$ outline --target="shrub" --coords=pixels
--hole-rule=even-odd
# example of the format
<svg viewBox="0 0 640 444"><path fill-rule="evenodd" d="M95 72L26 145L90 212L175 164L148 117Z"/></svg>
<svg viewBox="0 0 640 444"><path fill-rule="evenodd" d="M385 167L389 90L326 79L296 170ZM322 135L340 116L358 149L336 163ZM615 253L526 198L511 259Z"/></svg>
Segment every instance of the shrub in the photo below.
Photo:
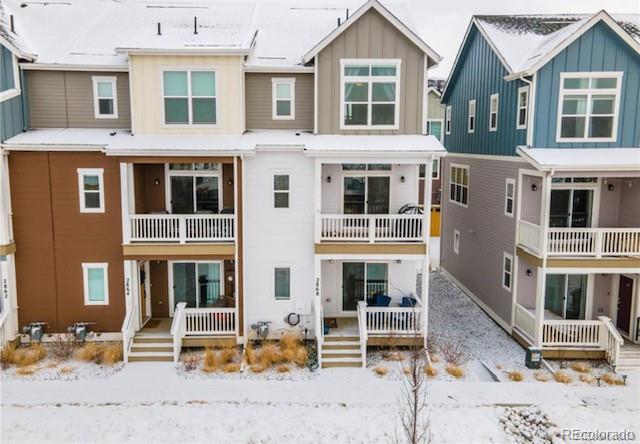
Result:
<svg viewBox="0 0 640 444"><path fill-rule="evenodd" d="M300 367L305 367L308 363L308 353L306 347L305 347L301 345L296 351L293 361L294 363Z"/></svg>
<svg viewBox="0 0 640 444"><path fill-rule="evenodd" d="M226 373L235 373L240 371L241 365L237 363L226 363L222 368L222 370Z"/></svg>
<svg viewBox="0 0 640 444"><path fill-rule="evenodd" d="M0 362L4 368L10 365L15 364L15 360L16 348L15 344L11 342L7 342L0 352Z"/></svg>
<svg viewBox="0 0 640 444"><path fill-rule="evenodd" d="M201 356L199 354L195 353L188 353L182 358L183 366L184 364L184 369L188 372L190 372L196 370L199 366L201 360Z"/></svg>
<svg viewBox="0 0 640 444"><path fill-rule="evenodd" d="M554 378L557 382L567 384L571 383L573 380L571 376L565 371L561 370L559 370L554 373Z"/></svg>
<svg viewBox="0 0 640 444"><path fill-rule="evenodd" d="M250 366L250 369L252 373L261 373L265 371L266 369L266 367L264 365L260 364L254 364Z"/></svg>
<svg viewBox="0 0 640 444"><path fill-rule="evenodd" d="M211 348L207 348L204 353L203 366L202 370L206 372L212 372L217 369L219 364L215 350Z"/></svg>
<svg viewBox="0 0 640 444"><path fill-rule="evenodd" d="M67 333L63 334L59 334L55 336L50 344L50 349L53 356L61 360L66 360L71 358L78 347L78 345L73 334Z"/></svg>
<svg viewBox="0 0 640 444"><path fill-rule="evenodd" d="M103 354L105 347L105 345L94 342L87 342L81 347L76 351L76 356L79 360L87 362L93 362L97 364L102 364Z"/></svg>
<svg viewBox="0 0 640 444"><path fill-rule="evenodd" d="M624 385L624 380L620 378L618 378L615 374L609 373L607 373L602 376L602 380L608 384L611 385Z"/></svg>
<svg viewBox="0 0 640 444"><path fill-rule="evenodd" d="M550 380L550 377L548 373L542 372L538 372L534 374L534 378L538 381L541 382L546 382Z"/></svg>
<svg viewBox="0 0 640 444"><path fill-rule="evenodd" d="M580 381L587 384L591 384L595 381L595 377L593 375L584 373L586 374L580 374Z"/></svg>
<svg viewBox="0 0 640 444"><path fill-rule="evenodd" d="M29 376L35 373L39 370L39 368L35 366L30 365L28 366L21 367L16 370L16 374L22 376Z"/></svg>
<svg viewBox="0 0 640 444"><path fill-rule="evenodd" d="M389 371L386 367L383 367L379 366L375 368L374 367L374 372L379 376L381 377L387 375Z"/></svg>
<svg viewBox="0 0 640 444"><path fill-rule="evenodd" d="M43 345L38 343L32 343L29 347L17 349L15 352L14 359L15 364L21 367L29 366L34 364L42 360L46 355L46 351Z"/></svg>
<svg viewBox="0 0 640 444"><path fill-rule="evenodd" d="M283 352L287 350L295 350L300 346L302 341L300 339L296 334L292 333L285 333L280 337L279 342L280 347Z"/></svg>
<svg viewBox="0 0 640 444"><path fill-rule="evenodd" d="M282 365L278 366L277 369L276 369L278 373L286 373L290 371L290 368L286 365Z"/></svg>
<svg viewBox="0 0 640 444"><path fill-rule="evenodd" d="M446 362L455 366L460 366L465 360L465 349L463 345L458 342L454 342L448 341L441 344L440 351Z"/></svg>
<svg viewBox="0 0 640 444"><path fill-rule="evenodd" d="M105 364L112 365L122 360L123 356L123 350L121 344L112 344L104 347L102 353L102 362Z"/></svg>
<svg viewBox="0 0 640 444"><path fill-rule="evenodd" d="M234 346L230 346L222 349L219 355L220 364L226 364L231 363L237 360L238 356L238 349Z"/></svg>
<svg viewBox="0 0 640 444"><path fill-rule="evenodd" d="M456 378L460 378L464 377L465 373L464 374L464 369L457 365L452 364L448 364L445 369L447 373L448 373Z"/></svg>
<svg viewBox="0 0 640 444"><path fill-rule="evenodd" d="M508 374L510 380L516 382L520 382L524 380L524 374L520 371L516 371L509 371Z"/></svg>
<svg viewBox="0 0 640 444"><path fill-rule="evenodd" d="M259 362L266 367L283 362L283 356L280 348L273 344L265 344L260 350L259 358Z"/></svg>
<svg viewBox="0 0 640 444"><path fill-rule="evenodd" d="M247 364L252 365L256 364L257 360L257 355L253 346L253 341L248 341L247 345L245 349L245 359L247 363Z"/></svg>
<svg viewBox="0 0 640 444"><path fill-rule="evenodd" d="M426 365L425 368L425 373L426 373L428 377L432 378L436 376L437 374L437 369L431 365Z"/></svg>
<svg viewBox="0 0 640 444"><path fill-rule="evenodd" d="M571 369L579 373L588 373L591 371L591 367L588 363L582 362L572 362L570 366Z"/></svg>

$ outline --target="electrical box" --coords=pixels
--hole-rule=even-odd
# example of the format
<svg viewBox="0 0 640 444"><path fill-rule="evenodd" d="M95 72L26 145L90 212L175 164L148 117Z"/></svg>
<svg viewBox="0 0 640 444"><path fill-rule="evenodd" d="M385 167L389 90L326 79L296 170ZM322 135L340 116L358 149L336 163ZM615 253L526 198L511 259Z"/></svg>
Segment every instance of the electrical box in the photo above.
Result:
<svg viewBox="0 0 640 444"><path fill-rule="evenodd" d="M526 354L525 363L526 367L530 369L540 369L542 361L542 349L534 347L530 347L526 350Z"/></svg>

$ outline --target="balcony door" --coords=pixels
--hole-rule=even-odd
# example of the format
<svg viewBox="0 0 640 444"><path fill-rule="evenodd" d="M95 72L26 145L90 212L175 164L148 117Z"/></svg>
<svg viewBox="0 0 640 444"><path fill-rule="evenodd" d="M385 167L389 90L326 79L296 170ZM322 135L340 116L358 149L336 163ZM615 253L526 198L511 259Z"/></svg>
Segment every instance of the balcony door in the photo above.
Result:
<svg viewBox="0 0 640 444"><path fill-rule="evenodd" d="M376 262L343 262L342 276L343 280L342 285L343 292L342 303L342 312L352 312L356 310L358 302L367 300L377 294L382 294L386 295L388 292L388 264Z"/></svg>
<svg viewBox="0 0 640 444"><path fill-rule="evenodd" d="M585 320L587 296L588 280L588 275L584 274L549 274L546 279L545 298L545 318L550 319L559 318L573 320Z"/></svg>
<svg viewBox="0 0 640 444"><path fill-rule="evenodd" d="M219 169L218 164L187 164L170 164L168 172L169 178L169 208L172 214L215 214L219 213L222 198L221 193Z"/></svg>
<svg viewBox="0 0 640 444"><path fill-rule="evenodd" d="M343 214L389 214L390 204L390 176L345 176L343 179Z"/></svg>
<svg viewBox="0 0 640 444"><path fill-rule="evenodd" d="M553 228L587 228L592 226L594 189L552 189L551 193L550 214L549 226Z"/></svg>
<svg viewBox="0 0 640 444"><path fill-rule="evenodd" d="M216 307L223 303L221 292L221 279L222 273L221 262L215 261L196 261L192 262L184 261L171 262L171 277L173 301L172 307L181 302L186 302L187 307L194 308Z"/></svg>

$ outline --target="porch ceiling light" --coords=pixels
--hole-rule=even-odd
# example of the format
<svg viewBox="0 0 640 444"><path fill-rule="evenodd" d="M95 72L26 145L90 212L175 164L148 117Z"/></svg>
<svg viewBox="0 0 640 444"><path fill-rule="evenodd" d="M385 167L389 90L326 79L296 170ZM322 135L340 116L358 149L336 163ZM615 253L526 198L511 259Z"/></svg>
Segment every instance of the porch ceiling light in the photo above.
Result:
<svg viewBox="0 0 640 444"><path fill-rule="evenodd" d="M526 275L528 276L532 276L533 273L531 269L527 269L526 271Z"/></svg>
<svg viewBox="0 0 640 444"><path fill-rule="evenodd" d="M402 182L400 183L405 183L406 179L405 176L401 176L400 181Z"/></svg>
<svg viewBox="0 0 640 444"><path fill-rule="evenodd" d="M615 190L615 186L611 183L610 182L607 186L608 191L610 191L610 192Z"/></svg>
<svg viewBox="0 0 640 444"><path fill-rule="evenodd" d="M533 191L537 191L537 184L533 183L531 186L531 190Z"/></svg>
<svg viewBox="0 0 640 444"><path fill-rule="evenodd" d="M331 176L327 176L327 183L331 183Z"/></svg>

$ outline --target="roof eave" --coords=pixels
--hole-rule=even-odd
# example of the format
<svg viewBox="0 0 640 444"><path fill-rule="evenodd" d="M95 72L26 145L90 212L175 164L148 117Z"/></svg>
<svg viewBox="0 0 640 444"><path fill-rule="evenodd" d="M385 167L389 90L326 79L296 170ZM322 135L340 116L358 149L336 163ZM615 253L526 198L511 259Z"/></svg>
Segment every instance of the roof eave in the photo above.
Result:
<svg viewBox="0 0 640 444"><path fill-rule="evenodd" d="M188 54L211 55L240 56L250 55L251 47L230 47L208 48L155 48L119 47L115 49L115 53L130 55L156 55L160 54L165 55L181 55Z"/></svg>

